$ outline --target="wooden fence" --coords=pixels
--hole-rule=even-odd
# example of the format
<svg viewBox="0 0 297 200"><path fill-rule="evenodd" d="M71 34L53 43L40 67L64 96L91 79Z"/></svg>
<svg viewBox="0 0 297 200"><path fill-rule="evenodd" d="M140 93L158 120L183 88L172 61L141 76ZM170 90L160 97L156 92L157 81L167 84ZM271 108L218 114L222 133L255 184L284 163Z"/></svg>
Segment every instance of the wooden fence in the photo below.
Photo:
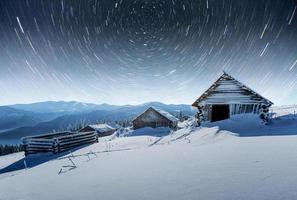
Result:
<svg viewBox="0 0 297 200"><path fill-rule="evenodd" d="M52 133L40 135L32 136L30 136L22 138L23 147L24 147L25 156L30 154L46 152L58 153L64 151L68 150L75 147L85 144L89 144L93 143L98 142L98 137L96 133L97 132L60 132L56 133Z"/></svg>
<svg viewBox="0 0 297 200"><path fill-rule="evenodd" d="M297 119L297 105L290 105L286 106L281 106L271 107L270 110L272 117L273 118L282 118L293 119Z"/></svg>

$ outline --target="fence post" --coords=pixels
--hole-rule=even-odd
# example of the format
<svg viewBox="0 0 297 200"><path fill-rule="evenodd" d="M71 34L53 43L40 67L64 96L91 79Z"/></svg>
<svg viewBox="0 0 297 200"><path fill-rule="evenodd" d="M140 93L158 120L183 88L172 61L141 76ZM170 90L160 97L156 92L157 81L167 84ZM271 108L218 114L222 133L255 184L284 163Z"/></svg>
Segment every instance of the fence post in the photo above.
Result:
<svg viewBox="0 0 297 200"><path fill-rule="evenodd" d="M54 138L53 145L53 150L54 154L61 152L60 151L60 147L59 140L56 138Z"/></svg>
<svg viewBox="0 0 297 200"><path fill-rule="evenodd" d="M54 137L52 146L53 150L53 153L56 154L57 152L57 148L56 150L57 146L56 140Z"/></svg>

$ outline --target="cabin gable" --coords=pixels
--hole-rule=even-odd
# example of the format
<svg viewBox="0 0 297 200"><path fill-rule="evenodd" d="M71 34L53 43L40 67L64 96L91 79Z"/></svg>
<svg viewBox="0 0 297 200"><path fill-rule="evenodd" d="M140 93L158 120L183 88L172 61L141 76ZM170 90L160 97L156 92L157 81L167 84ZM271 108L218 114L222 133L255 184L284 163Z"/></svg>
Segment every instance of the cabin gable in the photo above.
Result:
<svg viewBox="0 0 297 200"><path fill-rule="evenodd" d="M169 122L169 120L153 109L151 108L148 109L134 120L132 121L140 121L145 123L146 122L152 122L161 121L165 121Z"/></svg>
<svg viewBox="0 0 297 200"><path fill-rule="evenodd" d="M89 132L94 131L96 130L90 127L91 126L87 126L78 131L81 132Z"/></svg>
<svg viewBox="0 0 297 200"><path fill-rule="evenodd" d="M154 127L152 128L161 127L172 127L170 128L176 127L177 123L177 119L175 120L170 120L172 119L170 118L175 119L174 116L172 116L168 113L164 111L160 111L150 107L143 113L137 117L132 121L133 125L133 128L136 129L146 127ZM166 115L164 117L164 114L168 114Z"/></svg>
<svg viewBox="0 0 297 200"><path fill-rule="evenodd" d="M263 104L272 105L272 102L271 102L241 83L229 75L225 73L213 84L213 85L196 100L193 104L193 106L198 106L198 104L202 105L213 104Z"/></svg>
<svg viewBox="0 0 297 200"><path fill-rule="evenodd" d="M79 132L96 132L98 136L98 137L102 137L106 136L111 135L116 131L116 129L106 124L92 124L94 125L89 125L81 129Z"/></svg>
<svg viewBox="0 0 297 200"><path fill-rule="evenodd" d="M217 121L226 119L233 115L245 113L259 113L261 119L267 123L269 119L268 113L268 109L273 103L237 80L231 76L224 72L208 89L191 105L197 107L198 111L196 116L198 125L203 121Z"/></svg>

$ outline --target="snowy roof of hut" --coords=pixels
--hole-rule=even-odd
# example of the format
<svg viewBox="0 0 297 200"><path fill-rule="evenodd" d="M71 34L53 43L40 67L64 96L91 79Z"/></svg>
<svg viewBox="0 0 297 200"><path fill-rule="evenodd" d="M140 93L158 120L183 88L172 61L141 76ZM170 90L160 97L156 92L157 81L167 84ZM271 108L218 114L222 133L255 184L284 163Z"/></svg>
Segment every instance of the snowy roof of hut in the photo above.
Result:
<svg viewBox="0 0 297 200"><path fill-rule="evenodd" d="M238 104L236 103L243 104L265 104L271 106L273 103L245 85L230 75L225 72L203 93L192 105L196 107L200 104L222 104L226 103L227 104L231 103Z"/></svg>
<svg viewBox="0 0 297 200"><path fill-rule="evenodd" d="M152 108L162 115L163 116L171 121L178 121L179 119L172 115L170 113L160 109L152 107Z"/></svg>
<svg viewBox="0 0 297 200"><path fill-rule="evenodd" d="M116 129L111 126L107 124L93 124L91 125L87 125L96 131L100 132L103 133L101 132L106 132L111 131Z"/></svg>
<svg viewBox="0 0 297 200"><path fill-rule="evenodd" d="M149 110L151 110L149 109L153 110L158 113L162 116L169 120L173 122L178 121L180 120L168 112L161 109L157 108L151 106L142 113L136 117L131 121L133 121L145 113Z"/></svg>

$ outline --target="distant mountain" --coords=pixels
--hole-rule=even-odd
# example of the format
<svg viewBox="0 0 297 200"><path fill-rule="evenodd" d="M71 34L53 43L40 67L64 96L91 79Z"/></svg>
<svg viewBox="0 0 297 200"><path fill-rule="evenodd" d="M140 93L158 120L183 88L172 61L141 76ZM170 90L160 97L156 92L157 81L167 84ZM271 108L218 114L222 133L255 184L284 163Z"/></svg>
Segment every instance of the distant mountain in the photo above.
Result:
<svg viewBox="0 0 297 200"><path fill-rule="evenodd" d="M127 112L134 116L139 114L144 111L148 108L151 107L155 107L166 111L174 115L179 115L180 111L181 112L185 115L194 115L196 110L189 105L181 104L166 104L158 102L149 102L143 104L131 106L129 105L118 108L117 110L123 112Z"/></svg>
<svg viewBox="0 0 297 200"><path fill-rule="evenodd" d="M0 106L0 133L8 130L17 128L25 126L32 126L38 124L38 123L52 120L60 116L65 115L65 113L54 112L50 113L44 112L45 113L39 112L35 112L18 109L7 106Z"/></svg>
<svg viewBox="0 0 297 200"><path fill-rule="evenodd" d="M20 108L25 109L25 111L41 118L37 123L27 124L23 127L18 126L18 128L4 132L0 134L0 139L14 139L29 135L33 135L68 129L70 128L77 127L82 124L87 124L101 122L112 122L117 121L130 120L151 106L167 111L174 115L178 116L181 112L185 115L195 115L195 110L191 106L183 104L178 105L170 104L169 105L158 102L150 102L138 105L123 105L123 106L104 104L86 104L79 102L40 102L42 103L27 104L29 105L23 104L13 105L11 109ZM47 121L42 118L43 115L48 116L49 112L57 117Z"/></svg>
<svg viewBox="0 0 297 200"><path fill-rule="evenodd" d="M5 106L0 106L0 132L3 132L1 131L12 129L24 126L32 126L37 124L42 121L40 118L33 113L31 112L20 110Z"/></svg>
<svg viewBox="0 0 297 200"><path fill-rule="evenodd" d="M57 118L53 120L46 122L42 122L34 126L30 126L22 127L2 133L0 133L0 139L14 139L23 137L29 135L33 135L52 132L53 131L58 131L75 128L83 124L99 123L116 121L129 119L132 116L128 113L117 111L109 111L99 110L97 111L93 111L89 113L85 113L65 115Z"/></svg>
<svg viewBox="0 0 297 200"><path fill-rule="evenodd" d="M87 103L83 103L74 101L67 102L63 101L45 101L47 102L43 102L28 104L21 104L9 105L9 107L22 110L34 112L39 113L64 113L83 112L90 111L95 109L98 105L94 104Z"/></svg>
<svg viewBox="0 0 297 200"><path fill-rule="evenodd" d="M60 113L65 114L85 112L89 112L97 110L112 111L121 109L124 110L135 110L139 109L142 110L151 106L157 107L162 109L169 110L175 112L182 110L192 114L192 110L190 105L180 104L176 105L172 104L166 104L158 102L150 102L142 104L136 105L121 105L101 104L97 104L85 103L73 101L68 102L62 101L47 101L43 102L28 104L21 104L9 105L9 107L25 111L28 111L38 113Z"/></svg>

